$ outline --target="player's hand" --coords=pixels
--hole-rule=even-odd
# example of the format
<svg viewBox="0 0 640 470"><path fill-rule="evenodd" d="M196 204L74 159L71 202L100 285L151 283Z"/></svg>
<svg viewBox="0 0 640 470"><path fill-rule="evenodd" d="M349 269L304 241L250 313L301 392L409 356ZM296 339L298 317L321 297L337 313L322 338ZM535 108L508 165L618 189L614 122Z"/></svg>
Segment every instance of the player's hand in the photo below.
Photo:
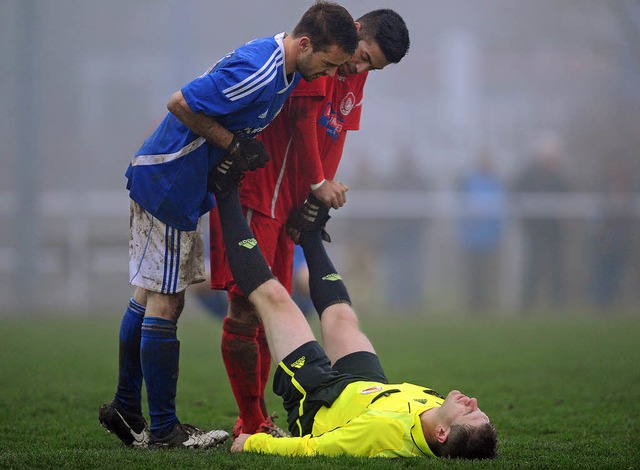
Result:
<svg viewBox="0 0 640 470"><path fill-rule="evenodd" d="M243 452L244 448L244 445L246 441L251 435L252 434L241 433L234 441L232 445L230 451L236 453Z"/></svg>
<svg viewBox="0 0 640 470"><path fill-rule="evenodd" d="M338 209L346 203L346 192L348 191L348 187L343 182L326 180L318 187L310 192L328 207L335 209Z"/></svg>
<svg viewBox="0 0 640 470"><path fill-rule="evenodd" d="M234 166L237 165L236 170L243 171L252 171L256 169L265 167L270 158L263 143L255 138L244 137L238 135L234 135L233 139L226 153L233 158Z"/></svg>

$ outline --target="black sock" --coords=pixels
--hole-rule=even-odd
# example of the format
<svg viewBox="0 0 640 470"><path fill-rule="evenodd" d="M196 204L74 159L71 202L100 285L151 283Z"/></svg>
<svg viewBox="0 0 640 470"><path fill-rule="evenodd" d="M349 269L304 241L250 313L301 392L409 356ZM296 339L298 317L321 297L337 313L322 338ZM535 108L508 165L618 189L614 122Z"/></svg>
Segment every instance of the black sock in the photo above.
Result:
<svg viewBox="0 0 640 470"><path fill-rule="evenodd" d="M242 212L237 188L222 195L216 196L228 262L235 281L246 298L258 287L268 280L274 278L262 254Z"/></svg>
<svg viewBox="0 0 640 470"><path fill-rule="evenodd" d="M350 305L351 301L346 287L340 276L333 265L324 247L321 232L322 231L318 230L313 232L305 233L301 236L300 244L303 249L309 269L309 283L311 299L317 312L321 317L324 310L329 306L340 303L346 303Z"/></svg>

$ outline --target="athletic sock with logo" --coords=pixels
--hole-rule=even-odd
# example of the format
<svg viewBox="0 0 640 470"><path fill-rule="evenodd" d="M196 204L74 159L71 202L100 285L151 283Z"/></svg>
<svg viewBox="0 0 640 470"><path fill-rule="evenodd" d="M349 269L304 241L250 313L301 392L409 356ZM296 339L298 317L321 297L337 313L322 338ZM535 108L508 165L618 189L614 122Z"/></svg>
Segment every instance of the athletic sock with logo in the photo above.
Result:
<svg viewBox="0 0 640 470"><path fill-rule="evenodd" d="M224 241L230 268L235 281L246 298L258 287L267 281L274 278L244 217L240 204L237 188L224 194L217 200Z"/></svg>
<svg viewBox="0 0 640 470"><path fill-rule="evenodd" d="M141 391L143 376L140 360L141 334L141 329L146 307L131 298L122 319L119 336L119 369L118 384L115 398L125 410L137 414L142 414L141 405Z"/></svg>
<svg viewBox="0 0 640 470"><path fill-rule="evenodd" d="M177 326L173 322L157 317L145 317L142 326L141 349L141 362L147 393L151 425L150 430L158 438L165 437L179 421L176 415L175 402L179 368L179 357L180 343L177 339Z"/></svg>
<svg viewBox="0 0 640 470"><path fill-rule="evenodd" d="M256 337L257 331L256 327L232 318L226 317L223 321L223 329L221 347L223 360L234 396L238 407L239 415L242 420L243 432L253 433L264 419L259 398L261 384L260 373L259 347Z"/></svg>
<svg viewBox="0 0 640 470"><path fill-rule="evenodd" d="M300 244L303 249L309 269L309 279L310 295L315 308L320 318L326 308L332 305L340 303L346 303L350 305L351 301L346 287L340 276L329 258L324 246L320 229L312 232L303 233L300 238Z"/></svg>

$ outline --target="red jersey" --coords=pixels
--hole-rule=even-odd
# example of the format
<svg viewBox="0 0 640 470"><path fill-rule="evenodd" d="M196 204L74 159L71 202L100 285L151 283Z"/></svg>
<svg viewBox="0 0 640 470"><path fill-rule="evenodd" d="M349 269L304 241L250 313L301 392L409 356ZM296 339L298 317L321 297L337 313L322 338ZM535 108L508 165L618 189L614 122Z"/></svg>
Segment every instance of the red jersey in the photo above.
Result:
<svg viewBox="0 0 640 470"><path fill-rule="evenodd" d="M301 205L309 194L311 185L320 182L324 179L333 180L341 158L347 130L359 130L364 85L368 72L341 77L337 74L332 77L321 77L311 82L301 81L297 86L279 114L258 137L264 143L271 158L264 169L247 173L240 190L241 204L245 206L284 223L292 209Z"/></svg>

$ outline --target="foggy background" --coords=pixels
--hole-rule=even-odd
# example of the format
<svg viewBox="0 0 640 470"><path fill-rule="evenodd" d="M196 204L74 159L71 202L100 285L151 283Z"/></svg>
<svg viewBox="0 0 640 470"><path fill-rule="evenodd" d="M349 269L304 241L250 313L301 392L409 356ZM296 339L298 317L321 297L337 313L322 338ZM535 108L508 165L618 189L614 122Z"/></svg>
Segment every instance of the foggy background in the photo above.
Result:
<svg viewBox="0 0 640 470"><path fill-rule="evenodd" d="M359 311L410 313L448 312L517 315L529 312L640 312L640 198L640 5L633 0L579 0L375 1L340 1L356 17L374 8L392 7L407 20L412 47L401 63L370 74L365 90L361 131L349 133L338 177L350 186L347 206L333 214L328 227L334 241L329 248ZM312 1L112 0L1 0L0 5L0 135L2 158L0 177L0 314L48 311L83 313L122 312L132 291L128 283L128 202L124 173L133 153L165 114L168 97L227 53L251 39L291 30ZM465 177L475 169L480 157L495 170L492 184L481 178L465 187ZM540 156L551 171L530 173L526 167ZM557 171L549 190L536 191L534 183Z"/></svg>

